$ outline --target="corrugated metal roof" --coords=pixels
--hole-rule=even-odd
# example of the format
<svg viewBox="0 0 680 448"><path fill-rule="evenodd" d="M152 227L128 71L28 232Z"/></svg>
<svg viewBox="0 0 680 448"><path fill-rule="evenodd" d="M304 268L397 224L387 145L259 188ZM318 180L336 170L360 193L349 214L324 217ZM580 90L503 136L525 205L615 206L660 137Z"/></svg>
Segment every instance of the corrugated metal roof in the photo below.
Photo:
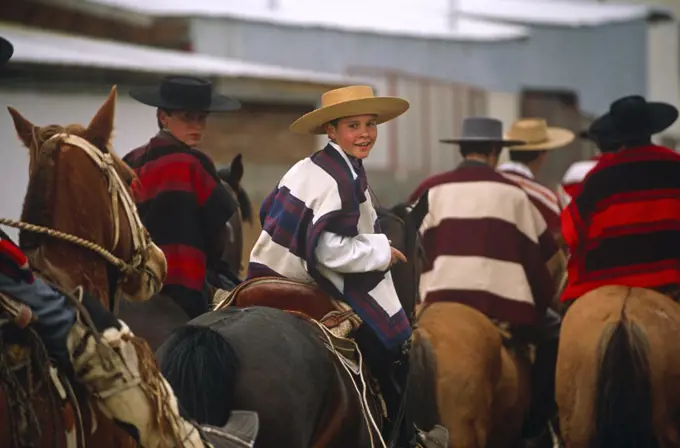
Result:
<svg viewBox="0 0 680 448"><path fill-rule="evenodd" d="M422 38L464 41L504 41L528 37L528 30L523 27L491 22L477 18L457 17L455 28L450 25L447 8L426 8L417 0L347 0L337 3L319 0L87 0L102 5L135 11L141 14L163 17L219 17L250 21L255 21L287 26L327 28L353 32L361 32ZM277 3L275 8L269 7L270 3Z"/></svg>
<svg viewBox="0 0 680 448"><path fill-rule="evenodd" d="M0 35L12 42L16 50L9 64L18 62L38 64L104 68L163 74L191 74L199 76L262 79L303 82L328 85L345 85L352 82L352 78L338 75L247 62L239 60L221 58L200 54L168 50L71 35L0 23Z"/></svg>
<svg viewBox="0 0 680 448"><path fill-rule="evenodd" d="M552 1L530 0L458 0L460 12L465 15L485 19L503 21L527 25L546 25L570 27L580 27L597 26L612 23L644 19L655 17L672 18L673 14L669 9L663 7L650 5L590 2L577 2L561 0Z"/></svg>

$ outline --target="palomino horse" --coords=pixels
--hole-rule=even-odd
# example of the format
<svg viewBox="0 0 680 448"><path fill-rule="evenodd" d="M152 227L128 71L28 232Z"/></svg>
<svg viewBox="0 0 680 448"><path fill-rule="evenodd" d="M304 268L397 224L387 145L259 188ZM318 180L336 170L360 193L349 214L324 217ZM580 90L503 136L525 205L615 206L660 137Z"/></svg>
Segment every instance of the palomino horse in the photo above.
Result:
<svg viewBox="0 0 680 448"><path fill-rule="evenodd" d="M164 255L150 240L138 217L126 184L133 175L108 147L113 125L116 91L114 87L106 101L86 128L79 125L38 127L29 122L13 109L9 108L18 135L30 153L29 182L20 221L1 220L3 224L20 228L20 244L36 274L66 290L81 286L99 298L107 308L113 309L118 296L138 301L147 300L159 287L167 272ZM68 369L54 369L47 357L44 347L30 326L21 330L6 322L0 330L0 446L61 447L65 446L132 447L137 443L124 431L100 411L95 398L73 379ZM153 355L143 341L134 339L139 359L147 361L149 378L157 382L160 378L152 360Z"/></svg>
<svg viewBox="0 0 680 448"><path fill-rule="evenodd" d="M327 348L319 330L305 319L279 309L257 306L248 308L223 308L199 317L175 332L157 353L162 370L175 391L182 407L190 417L200 422L219 424L225 422L232 408L257 410L262 427L255 445L262 448L285 446L289 448L326 447L368 447L381 445L368 429L379 413L365 414L374 404L372 399L360 399L361 382L356 386L336 356ZM402 250L410 260L416 259L417 226L409 225L410 231L393 231L410 218L382 213L381 224L388 232L394 246ZM303 300L319 303L323 299L311 292L311 287L298 284L296 290ZM412 315L416 297L407 294L400 297L407 314ZM278 299L285 287L274 283L272 299ZM401 265L400 269L412 269L412 265Z"/></svg>
<svg viewBox="0 0 680 448"><path fill-rule="evenodd" d="M499 329L486 315L464 304L448 302L437 302L425 305L419 316L417 335L424 345L426 340L436 361L436 378L435 391L439 422L450 430L450 447L480 448L514 446L520 434L523 423L530 404L530 359L524 351L507 346Z"/></svg>
<svg viewBox="0 0 680 448"><path fill-rule="evenodd" d="M531 366L528 348L513 340L484 314L464 304L449 302L436 302L422 306L417 319L412 356L412 392L409 397L409 407L417 425L426 429L438 423L449 430L449 446L453 448L478 448L516 446L530 403L530 376ZM419 201L414 207L410 217L418 229L427 213L426 201ZM419 270L414 274L404 273L401 277L402 281L418 289Z"/></svg>
<svg viewBox="0 0 680 448"><path fill-rule="evenodd" d="M226 187L228 192L232 194L239 204L239 213L233 213L226 225L222 260L224 261L223 265L215 267L209 267L212 283L219 283L213 286L225 287L230 282L236 283L241 261L243 246L243 237L242 220L250 222L252 218L252 206L247 194L240 183L244 172L240 153L232 161L230 167L221 169L218 174ZM128 325L134 334L145 339L153 350L157 349L169 336L172 331L187 323L190 319L184 310L172 299L159 292L146 302L121 302L117 311L118 317ZM227 278L227 282L218 276ZM226 272L229 268L234 271Z"/></svg>
<svg viewBox="0 0 680 448"><path fill-rule="evenodd" d="M619 286L606 286L592 291L577 299L568 310L563 321L558 356L556 383L556 396L559 412L561 434L567 448L679 447L680 442L680 360L675 343L680 332L680 305L669 297L652 290Z"/></svg>

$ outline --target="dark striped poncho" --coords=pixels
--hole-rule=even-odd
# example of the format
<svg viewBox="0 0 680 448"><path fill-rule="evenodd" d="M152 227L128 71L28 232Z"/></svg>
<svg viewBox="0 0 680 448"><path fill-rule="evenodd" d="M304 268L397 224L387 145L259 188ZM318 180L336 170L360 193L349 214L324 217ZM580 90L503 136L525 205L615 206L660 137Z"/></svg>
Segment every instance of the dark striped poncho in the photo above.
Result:
<svg viewBox="0 0 680 448"><path fill-rule="evenodd" d="M209 254L217 252L214 248L226 222L237 209L237 204L219 180L213 162L203 153L187 146L165 132L161 132L145 145L130 152L123 159L137 174L138 180L132 188L141 219L154 241L164 253L168 263L168 273L161 292L174 298L192 318L209 310L210 298L206 293L206 273Z"/></svg>

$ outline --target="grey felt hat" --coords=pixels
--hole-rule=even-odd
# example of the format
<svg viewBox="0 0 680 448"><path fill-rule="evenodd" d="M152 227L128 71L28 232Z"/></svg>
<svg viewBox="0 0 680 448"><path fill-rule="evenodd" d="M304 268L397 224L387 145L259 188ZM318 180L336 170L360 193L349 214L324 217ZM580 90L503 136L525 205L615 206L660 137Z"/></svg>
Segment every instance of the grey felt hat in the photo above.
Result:
<svg viewBox="0 0 680 448"><path fill-rule="evenodd" d="M469 143L496 143L502 146L512 146L524 144L526 142L519 140L508 140L504 138L503 131L503 126L501 121L493 118L483 117L470 117L463 120L462 131L462 135L456 138L439 140L442 143L452 144Z"/></svg>

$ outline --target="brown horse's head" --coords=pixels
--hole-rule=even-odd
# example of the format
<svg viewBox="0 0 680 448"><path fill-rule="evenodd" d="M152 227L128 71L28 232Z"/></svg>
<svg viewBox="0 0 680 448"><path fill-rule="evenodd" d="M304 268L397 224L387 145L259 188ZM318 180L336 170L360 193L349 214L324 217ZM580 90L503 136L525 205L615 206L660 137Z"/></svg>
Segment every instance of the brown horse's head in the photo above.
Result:
<svg viewBox="0 0 680 448"><path fill-rule="evenodd" d="M67 235L78 237L111 253L114 261L109 260L85 244L72 242L60 237L23 228L20 233L20 245L27 255L33 268L43 276L68 289L81 285L102 299L107 307L113 309L119 294L126 299L137 301L146 300L159 289L166 275L167 265L162 251L152 243L145 228L141 224L128 188L135 175L109 148L114 118L116 91L115 87L87 127L79 125L37 127L27 120L15 109L9 108L19 137L30 153L29 182L22 213L22 222L55 230Z"/></svg>

